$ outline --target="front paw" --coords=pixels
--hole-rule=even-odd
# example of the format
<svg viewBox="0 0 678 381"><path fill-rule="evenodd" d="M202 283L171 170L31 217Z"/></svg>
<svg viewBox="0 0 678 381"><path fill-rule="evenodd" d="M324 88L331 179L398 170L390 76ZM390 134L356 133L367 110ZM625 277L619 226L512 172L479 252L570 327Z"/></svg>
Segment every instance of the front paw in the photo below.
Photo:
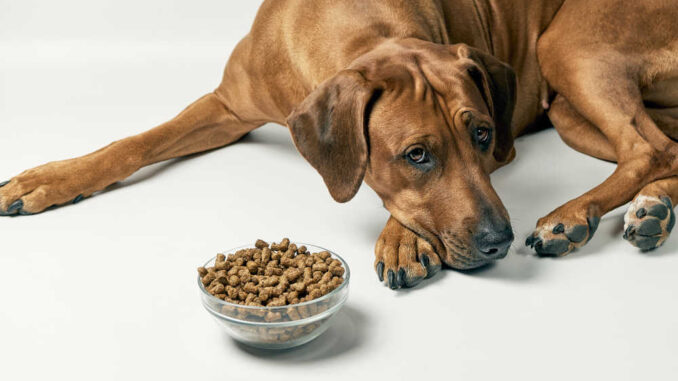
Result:
<svg viewBox="0 0 678 381"><path fill-rule="evenodd" d="M667 197L659 197L639 195L630 205L624 217L624 233L623 238L643 251L649 251L659 247L665 242L675 224L675 216L671 200Z"/></svg>
<svg viewBox="0 0 678 381"><path fill-rule="evenodd" d="M77 167L71 167L68 162L54 162L24 172L8 181L0 182L0 216L33 215L44 211L52 206L70 203L78 203L85 197L85 193L82 179L70 173L89 175Z"/></svg>
<svg viewBox="0 0 678 381"><path fill-rule="evenodd" d="M391 217L377 242L375 250L376 257L375 262L375 269L379 279L392 289L408 287L413 287L420 283L423 279L431 277L441 269L441 260L433 248L427 241L420 237Z"/></svg>
<svg viewBox="0 0 678 381"><path fill-rule="evenodd" d="M535 230L526 240L526 245L534 249L539 256L564 256L571 252L575 249L584 246L593 236L598 227L600 221L600 217L589 212L581 213L565 213L559 209L550 214L546 217L540 219Z"/></svg>

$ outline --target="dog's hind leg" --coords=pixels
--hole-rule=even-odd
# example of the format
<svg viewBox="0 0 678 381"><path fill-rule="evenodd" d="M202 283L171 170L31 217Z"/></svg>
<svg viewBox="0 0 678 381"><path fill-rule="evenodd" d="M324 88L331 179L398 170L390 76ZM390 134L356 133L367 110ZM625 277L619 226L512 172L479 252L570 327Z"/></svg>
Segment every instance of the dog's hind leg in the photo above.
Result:
<svg viewBox="0 0 678 381"><path fill-rule="evenodd" d="M644 251L648 251L661 246L666 242L675 224L675 217L674 208L678 200L678 176L668 178L655 181L645 186L634 198L628 208L624 218L624 233L623 237L633 245ZM678 138L678 107L671 105L676 103L670 103L667 108L660 104L654 103L652 108L646 108L649 114L662 131L674 139Z"/></svg>
<svg viewBox="0 0 678 381"><path fill-rule="evenodd" d="M669 153L656 150L651 144L640 135L638 126L643 125L644 130L658 129L643 107L639 94L633 94L630 84L624 82L623 73L608 72L603 74L593 69L601 63L586 63L576 68L576 73L567 73L573 81L557 90L569 101L578 113L596 127L614 149L614 156L619 164L613 174L597 187L560 207L538 221L536 231L525 241L541 255L564 255L576 248L582 246L591 239L602 216L609 211L631 200L641 188L655 180L673 175L672 168L675 159ZM609 81L610 77L618 77L619 81ZM579 138L586 139L587 135Z"/></svg>
<svg viewBox="0 0 678 381"><path fill-rule="evenodd" d="M115 142L93 153L74 159L49 163L26 171L13 178L8 182L0 183L0 215L28 215L41 212L53 205L76 203L116 182L123 180L142 167L165 160L217 148L234 142L261 124L245 122L235 115L216 93L211 93L199 99L170 121L144 133Z"/></svg>
<svg viewBox="0 0 678 381"><path fill-rule="evenodd" d="M678 177L671 177L654 181L645 186L634 198L628 208L624 218L625 224L623 237L633 245L645 251L659 247L666 241L675 223L674 205L678 202ZM607 161L616 161L616 154L614 148L601 132L572 108L568 101L559 94L553 102L549 112L549 116L555 128L561 137L569 146L582 153ZM661 125L663 131L667 131L666 122ZM657 121L655 115L650 114L653 120Z"/></svg>
<svg viewBox="0 0 678 381"><path fill-rule="evenodd" d="M548 116L559 135L567 145L580 152L603 160L615 162L617 159L614 147L601 131L578 112L563 95L558 94L553 101L548 112ZM558 251L566 250L561 255L586 244L596 227L590 226L595 222L586 220L586 224L565 225L563 222L559 222L548 231L535 231L527 240L528 246L536 246L537 251L544 250L544 244L547 250L555 249L550 246L557 246Z"/></svg>
<svg viewBox="0 0 678 381"><path fill-rule="evenodd" d="M607 161L616 162L616 155L614 147L600 130L577 112L563 95L557 95L551 104L548 114L549 118L559 135L566 144L572 148L582 153Z"/></svg>
<svg viewBox="0 0 678 381"><path fill-rule="evenodd" d="M568 100L576 112L596 127L614 149L614 155L618 163L615 172L601 184L580 197L570 201L539 220L535 232L525 241L541 255L563 255L583 245L591 239L602 216L609 211L631 200L641 188L655 180L673 175L672 168L675 159L669 153L656 150L638 131L655 129L661 133L644 109L639 93L631 81L626 80L624 73L609 67L599 70L605 63L595 62L571 62L558 69L559 77L555 84L556 90Z"/></svg>
<svg viewBox="0 0 678 381"><path fill-rule="evenodd" d="M676 10L664 3L639 4L617 0L603 0L594 2L570 1L565 3L538 42L537 53L544 78L555 91L567 99L574 110L598 129L613 148L618 166L612 175L592 190L558 208L538 221L536 230L525 242L542 255L564 255L590 240L602 216L609 211L629 201L645 186L656 180L677 175L677 163L678 145L660 129L645 109L641 89L656 79L668 75L674 70L678 52L666 49L674 45L677 28L675 22ZM638 14L633 19L613 17L608 14L611 8L619 14ZM630 30L646 31L646 33L622 33ZM653 28L661 22L666 22L664 28ZM656 21L649 28L648 19Z"/></svg>

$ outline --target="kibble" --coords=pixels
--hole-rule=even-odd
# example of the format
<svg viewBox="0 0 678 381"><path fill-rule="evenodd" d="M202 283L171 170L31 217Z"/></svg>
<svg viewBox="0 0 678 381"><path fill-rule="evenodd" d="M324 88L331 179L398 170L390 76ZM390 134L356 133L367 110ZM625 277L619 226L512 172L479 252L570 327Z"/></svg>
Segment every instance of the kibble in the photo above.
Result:
<svg viewBox="0 0 678 381"><path fill-rule="evenodd" d="M214 266L209 268L199 267L198 272L205 288L211 295L232 303L250 306L273 307L290 305L318 298L331 292L342 284L345 270L339 260L331 257L329 252L310 253L306 246L298 246L285 237L280 243L269 244L262 240L257 240L253 248L240 250L226 255L218 253ZM266 321L274 321L280 318L278 312L271 312L264 316Z"/></svg>

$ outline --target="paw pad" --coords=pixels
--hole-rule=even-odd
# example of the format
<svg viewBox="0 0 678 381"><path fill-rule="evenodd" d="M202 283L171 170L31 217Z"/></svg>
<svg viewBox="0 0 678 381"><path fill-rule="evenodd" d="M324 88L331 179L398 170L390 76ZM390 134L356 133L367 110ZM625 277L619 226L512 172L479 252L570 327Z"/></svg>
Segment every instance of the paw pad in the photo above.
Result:
<svg viewBox="0 0 678 381"><path fill-rule="evenodd" d="M649 251L661 246L668 237L675 224L675 215L671 200L667 197L656 197L640 195L631 204L624 217L625 224L623 238L643 251Z"/></svg>
<svg viewBox="0 0 678 381"><path fill-rule="evenodd" d="M541 256L562 256L583 245L588 242L596 231L600 221L600 217L589 217L585 224L567 224L560 222L553 225L549 224L544 224L538 227L526 240L525 245L532 248Z"/></svg>

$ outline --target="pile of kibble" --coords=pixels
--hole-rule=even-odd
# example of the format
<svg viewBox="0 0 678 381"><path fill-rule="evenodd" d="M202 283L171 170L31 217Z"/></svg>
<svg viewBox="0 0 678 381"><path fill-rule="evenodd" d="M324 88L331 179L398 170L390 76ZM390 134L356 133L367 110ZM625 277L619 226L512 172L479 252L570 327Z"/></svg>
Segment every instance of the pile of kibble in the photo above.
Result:
<svg viewBox="0 0 678 381"><path fill-rule="evenodd" d="M210 294L225 301L241 305L274 307L295 304L315 299L331 292L342 284L345 270L339 260L331 257L329 252L310 253L305 246L298 247L286 238L279 243L270 245L261 239L257 241L254 248L240 250L229 255L218 254L213 267L206 268L202 267L198 268L202 283Z"/></svg>

